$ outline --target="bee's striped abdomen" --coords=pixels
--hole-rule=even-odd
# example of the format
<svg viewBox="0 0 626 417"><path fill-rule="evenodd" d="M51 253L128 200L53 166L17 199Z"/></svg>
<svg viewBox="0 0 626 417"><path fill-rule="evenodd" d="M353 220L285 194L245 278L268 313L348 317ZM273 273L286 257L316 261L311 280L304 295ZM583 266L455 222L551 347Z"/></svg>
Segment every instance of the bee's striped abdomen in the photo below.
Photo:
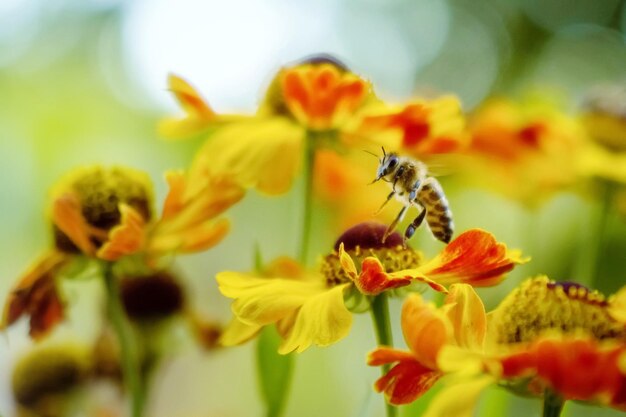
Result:
<svg viewBox="0 0 626 417"><path fill-rule="evenodd" d="M454 230L454 226L452 217L452 213L449 207L448 202L441 186L435 178L429 176L420 189L418 194L417 199L426 209L426 220L435 238L446 243L450 243Z"/></svg>

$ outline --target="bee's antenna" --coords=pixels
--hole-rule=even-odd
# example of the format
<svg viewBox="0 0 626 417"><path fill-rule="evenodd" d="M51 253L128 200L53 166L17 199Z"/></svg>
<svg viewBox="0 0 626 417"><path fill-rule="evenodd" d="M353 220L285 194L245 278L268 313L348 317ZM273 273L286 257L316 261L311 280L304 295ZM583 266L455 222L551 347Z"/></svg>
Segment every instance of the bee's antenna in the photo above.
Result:
<svg viewBox="0 0 626 417"><path fill-rule="evenodd" d="M367 150L363 150L364 152L369 154L377 158L378 158L378 155L374 154L374 153Z"/></svg>
<svg viewBox="0 0 626 417"><path fill-rule="evenodd" d="M386 153L384 148L382 145L381 147L383 154L383 160L384 158L385 156L386 158Z"/></svg>

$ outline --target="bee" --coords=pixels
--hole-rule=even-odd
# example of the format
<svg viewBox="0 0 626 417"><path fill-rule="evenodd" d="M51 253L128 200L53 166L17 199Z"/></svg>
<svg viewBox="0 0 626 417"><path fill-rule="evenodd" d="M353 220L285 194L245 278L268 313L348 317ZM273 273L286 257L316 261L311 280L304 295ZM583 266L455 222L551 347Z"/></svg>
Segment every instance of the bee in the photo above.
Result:
<svg viewBox="0 0 626 417"><path fill-rule="evenodd" d="M439 182L434 177L429 176L427 166L420 161L407 157L400 156L395 153L387 154L382 147L383 155L380 159L376 177L372 183L382 180L389 183L392 189L384 202L376 213L380 212L394 196L403 203L403 207L395 219L389 226L382 239L383 243L405 216L409 207L414 206L420 209L420 212L406 229L404 235L405 240L410 239L425 219L434 237L445 243L450 243L454 230L452 215L447 199Z"/></svg>

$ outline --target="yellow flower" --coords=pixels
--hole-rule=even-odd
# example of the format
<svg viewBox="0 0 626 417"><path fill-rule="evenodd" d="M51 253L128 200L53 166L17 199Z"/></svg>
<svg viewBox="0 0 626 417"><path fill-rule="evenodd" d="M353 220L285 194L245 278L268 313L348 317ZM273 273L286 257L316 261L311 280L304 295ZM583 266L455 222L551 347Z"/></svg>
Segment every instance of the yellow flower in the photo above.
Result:
<svg viewBox="0 0 626 417"><path fill-rule="evenodd" d="M542 395L548 390L564 400L575 400L596 403L620 409L626 409L626 327L624 303L626 288L608 300L602 295L575 283L550 281L547 277L541 276L526 281L506 297L494 311L488 314L487 333L482 351L449 344L441 348L437 357L437 367L448 373L457 373L456 383L442 390L434 400L425 414L429 417L449 415L453 408L457 413L461 403L464 415L469 415L480 391L490 383L496 382L524 395ZM463 394L470 387L471 395Z"/></svg>
<svg viewBox="0 0 626 417"><path fill-rule="evenodd" d="M500 281L505 273L520 261L509 257L507 251L485 231L471 231L461 235L431 261L423 263L419 252L403 246L400 234L394 233L382 244L382 238L386 230L385 224L365 223L353 227L340 236L333 252L325 257L321 266L321 273L305 272L292 261L293 267L285 271L284 267L263 273L220 272L216 277L222 294L234 300L232 307L235 319L223 336L222 342L228 345L241 343L254 336L263 326L275 324L283 340L279 352L284 354L293 351L302 352L311 345L326 346L336 342L348 334L352 320L350 309L360 312L369 307L369 297L391 289L406 286L414 282L424 282L439 291L447 291L443 284L465 282L492 285ZM362 273L357 273L352 257L362 261Z"/></svg>
<svg viewBox="0 0 626 417"><path fill-rule="evenodd" d="M280 70L271 83L263 101L256 114L252 116L222 115L216 113L188 83L175 76L170 76L170 87L188 115L182 119L167 119L160 126L161 135L176 138L214 130L210 138L197 153L190 172L192 177L206 173L229 176L246 188L255 188L267 194L281 194L289 189L303 162L304 150L313 148L317 152L357 149L360 153L366 145L378 149L381 144L391 151L400 151L420 157L461 150L467 143L464 120L458 99L448 96L431 101L415 100L405 104L383 104L374 94L370 83L348 70L346 66L330 56L317 56Z"/></svg>
<svg viewBox="0 0 626 417"><path fill-rule="evenodd" d="M243 197L243 189L227 180L207 177L190 184L183 173L171 172L166 175L170 188L160 220L153 220L151 185L146 174L123 167L104 168L98 165L75 170L62 179L52 190L50 208L54 237L54 246L19 279L7 300L2 321L2 328L11 325L23 315L30 316L30 335L35 338L43 336L63 319L63 305L56 288L56 280L71 261L79 256L85 256L97 260L113 262L125 256L137 254L142 255L149 266L154 266L162 256L178 252L192 252L206 249L215 245L224 237L229 228L228 220L217 217Z"/></svg>
<svg viewBox="0 0 626 417"><path fill-rule="evenodd" d="M186 110L187 117L176 120L167 119L160 126L161 134L170 137L186 136L213 128L219 128L199 151L189 172L192 178L206 174L228 176L246 188L256 188L267 194L280 194L288 190L302 163L303 150L308 132L316 132L331 136L344 127L352 116L369 100L374 99L370 84L350 71L341 63L331 57L314 57L299 64L281 69L271 83L265 98L255 116L217 115L190 85L178 77L170 76L170 88Z"/></svg>

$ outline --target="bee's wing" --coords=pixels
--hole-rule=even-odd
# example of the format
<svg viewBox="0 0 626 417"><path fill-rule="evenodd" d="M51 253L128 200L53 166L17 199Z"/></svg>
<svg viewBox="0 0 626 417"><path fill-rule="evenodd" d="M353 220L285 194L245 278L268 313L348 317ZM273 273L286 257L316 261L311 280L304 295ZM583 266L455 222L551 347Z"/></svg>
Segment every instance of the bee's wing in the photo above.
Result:
<svg viewBox="0 0 626 417"><path fill-rule="evenodd" d="M423 159L423 161L427 166L429 175L437 177L452 175L456 174L465 165L464 161L466 158L457 154L439 154L437 155L433 155Z"/></svg>

